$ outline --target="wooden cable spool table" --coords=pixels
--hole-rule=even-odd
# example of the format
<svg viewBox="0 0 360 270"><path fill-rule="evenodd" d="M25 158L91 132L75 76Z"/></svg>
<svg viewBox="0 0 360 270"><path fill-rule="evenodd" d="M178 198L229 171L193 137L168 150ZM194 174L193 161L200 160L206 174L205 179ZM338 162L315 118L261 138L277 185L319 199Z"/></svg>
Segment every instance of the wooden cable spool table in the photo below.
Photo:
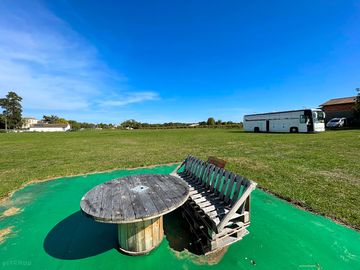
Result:
<svg viewBox="0 0 360 270"><path fill-rule="evenodd" d="M116 179L106 182L95 187L85 194L81 200L80 205L82 212L96 221L106 223L113 223L118 224L118 235L119 249L128 254L135 255L139 255L148 253L160 244L163 238L163 215L172 211L184 204L189 196L189 188L187 183L183 180L177 177L169 175L147 175L134 175Z"/></svg>

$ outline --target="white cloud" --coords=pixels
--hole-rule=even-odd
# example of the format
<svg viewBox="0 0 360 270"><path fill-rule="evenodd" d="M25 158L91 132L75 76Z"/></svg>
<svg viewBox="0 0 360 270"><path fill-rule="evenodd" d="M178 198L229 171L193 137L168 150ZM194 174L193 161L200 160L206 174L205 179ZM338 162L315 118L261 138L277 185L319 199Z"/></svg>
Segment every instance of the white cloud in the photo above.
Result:
<svg viewBox="0 0 360 270"><path fill-rule="evenodd" d="M4 96L8 91L13 90L23 97L23 106L25 110L29 110L58 111L94 110L94 106L101 104L106 104L115 106L157 99L159 94L152 92L139 92L127 93L126 78L109 67L102 61L96 48L90 44L67 24L42 6L32 2L30 6L24 2L20 5L14 1L1 1L0 6L0 95ZM102 100L105 96L114 96L119 98L115 101L94 102L94 100Z"/></svg>
<svg viewBox="0 0 360 270"><path fill-rule="evenodd" d="M137 103L146 101L157 100L159 99L159 95L157 93L153 92L138 92L136 93L130 93L120 96L115 96L110 100L105 100L98 103L103 106L122 106L134 103Z"/></svg>

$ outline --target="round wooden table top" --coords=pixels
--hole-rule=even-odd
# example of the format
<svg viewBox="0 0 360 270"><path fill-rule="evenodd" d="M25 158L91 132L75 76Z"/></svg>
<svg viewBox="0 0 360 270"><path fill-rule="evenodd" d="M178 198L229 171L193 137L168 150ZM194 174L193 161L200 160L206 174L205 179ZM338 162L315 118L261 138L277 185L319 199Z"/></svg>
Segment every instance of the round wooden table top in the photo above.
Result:
<svg viewBox="0 0 360 270"><path fill-rule="evenodd" d="M189 195L189 188L187 183L183 180L177 177L169 175L147 174L142 175L134 175L116 179L106 182L95 187L85 194L81 200L80 205L82 211L87 215L97 221L107 223L131 223L155 218L161 216L174 210L185 203Z"/></svg>

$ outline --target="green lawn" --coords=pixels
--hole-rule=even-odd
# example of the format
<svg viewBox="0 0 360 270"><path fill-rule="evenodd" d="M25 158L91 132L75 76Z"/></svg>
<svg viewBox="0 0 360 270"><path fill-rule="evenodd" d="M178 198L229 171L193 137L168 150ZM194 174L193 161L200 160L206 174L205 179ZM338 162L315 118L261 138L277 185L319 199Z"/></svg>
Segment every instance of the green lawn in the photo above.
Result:
<svg viewBox="0 0 360 270"><path fill-rule="evenodd" d="M334 218L360 230L360 130L332 131L319 134L264 134L246 133L237 129L179 129L177 130L142 130L120 131L92 131L61 133L0 134L0 197L4 197L10 192L31 180L108 170L118 168L128 168L182 161L189 153L204 159L211 154L228 160L228 169L254 180L263 188L321 214Z"/></svg>

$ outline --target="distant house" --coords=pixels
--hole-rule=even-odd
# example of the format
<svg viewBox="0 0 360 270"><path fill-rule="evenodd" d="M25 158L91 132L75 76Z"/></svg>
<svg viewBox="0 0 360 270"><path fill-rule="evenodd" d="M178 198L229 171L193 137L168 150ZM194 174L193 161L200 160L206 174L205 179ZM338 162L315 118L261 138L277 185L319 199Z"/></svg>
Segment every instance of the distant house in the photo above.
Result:
<svg viewBox="0 0 360 270"><path fill-rule="evenodd" d="M39 122L36 118L32 117L25 117L22 119L23 121L22 129L28 129L33 125L38 123Z"/></svg>
<svg viewBox="0 0 360 270"><path fill-rule="evenodd" d="M348 120L350 124L353 120L354 116L353 115L353 108L355 103L356 97L356 96L352 97L338 98L328 100L328 101L320 105L320 106L325 113L325 120L326 122L333 118L339 118L344 117L348 119Z"/></svg>
<svg viewBox="0 0 360 270"><path fill-rule="evenodd" d="M64 132L70 130L71 128L69 124L48 124L42 123L40 124L35 124L31 126L30 125L29 131L36 132Z"/></svg>

